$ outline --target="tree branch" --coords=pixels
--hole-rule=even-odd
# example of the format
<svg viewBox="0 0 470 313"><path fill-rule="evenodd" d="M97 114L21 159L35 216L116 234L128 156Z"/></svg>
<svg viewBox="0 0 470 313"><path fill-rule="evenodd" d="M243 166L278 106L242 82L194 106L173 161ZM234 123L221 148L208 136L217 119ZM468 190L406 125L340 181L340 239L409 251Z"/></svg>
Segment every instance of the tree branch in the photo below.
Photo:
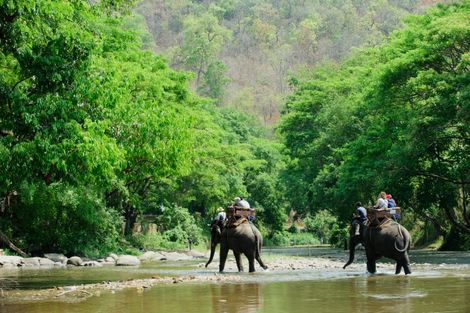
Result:
<svg viewBox="0 0 470 313"><path fill-rule="evenodd" d="M465 233L470 234L470 225L466 225L459 222L454 210L454 209L447 207L444 208L446 214L448 218L454 226L455 226L461 231Z"/></svg>
<svg viewBox="0 0 470 313"><path fill-rule="evenodd" d="M8 247L23 257L29 257L29 255L27 254L19 248L14 245L5 234L1 231L0 232L0 240L4 242Z"/></svg>

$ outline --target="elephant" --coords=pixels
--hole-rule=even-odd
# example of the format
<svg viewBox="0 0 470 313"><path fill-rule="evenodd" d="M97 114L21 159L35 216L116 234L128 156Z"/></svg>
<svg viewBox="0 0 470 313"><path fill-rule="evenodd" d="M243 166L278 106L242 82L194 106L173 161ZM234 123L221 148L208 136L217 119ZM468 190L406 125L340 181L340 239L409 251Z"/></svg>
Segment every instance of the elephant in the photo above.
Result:
<svg viewBox="0 0 470 313"><path fill-rule="evenodd" d="M235 227L226 226L222 232L219 227L220 226L214 224L211 228L211 250L210 257L205 266L207 266L212 262L216 247L220 242L220 255L219 272L223 272L229 249L233 251L239 272L243 272L243 266L241 260L241 254L244 254L247 258L249 262L249 272L255 272L254 260L256 259L259 264L263 269L267 269L267 267L261 259L262 236L258 229L252 224L247 221Z"/></svg>
<svg viewBox="0 0 470 313"><path fill-rule="evenodd" d="M395 274L399 274L403 267L405 274L411 274L410 266L410 262L408 254L410 247L411 237L408 231L400 224L390 219L387 219L378 225L361 225L361 232L359 236L355 234L354 221L350 228L349 251L349 259L342 269L344 269L353 262L355 253L355 248L360 242L365 247L367 262L367 271L370 273L376 273L376 261L382 257L386 257L396 261L396 269Z"/></svg>

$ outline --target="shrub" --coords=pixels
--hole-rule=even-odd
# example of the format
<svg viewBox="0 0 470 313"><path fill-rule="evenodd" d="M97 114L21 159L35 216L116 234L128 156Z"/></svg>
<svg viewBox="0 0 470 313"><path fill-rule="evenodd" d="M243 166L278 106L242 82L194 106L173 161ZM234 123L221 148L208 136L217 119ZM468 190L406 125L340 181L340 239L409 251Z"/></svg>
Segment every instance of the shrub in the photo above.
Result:
<svg viewBox="0 0 470 313"><path fill-rule="evenodd" d="M315 234L319 238L322 243L332 243L332 238L334 233L338 231L339 227L337 217L333 215L327 210L322 210L317 212L314 216L308 215L304 220L305 227L307 231Z"/></svg>
<svg viewBox="0 0 470 313"><path fill-rule="evenodd" d="M163 228L162 237L167 243L172 242L179 243L177 244L186 246L190 240L192 244L196 245L203 242L202 227L198 225L195 218L189 212L186 208L176 206L172 208L166 207L162 208L162 213L158 218L158 224Z"/></svg>

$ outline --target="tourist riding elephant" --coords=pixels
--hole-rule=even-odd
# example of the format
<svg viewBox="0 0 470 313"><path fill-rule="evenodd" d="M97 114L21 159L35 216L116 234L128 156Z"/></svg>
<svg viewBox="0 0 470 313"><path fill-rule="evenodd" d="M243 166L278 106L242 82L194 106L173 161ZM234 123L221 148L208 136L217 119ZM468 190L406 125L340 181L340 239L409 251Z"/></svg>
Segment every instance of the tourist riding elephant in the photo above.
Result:
<svg viewBox="0 0 470 313"><path fill-rule="evenodd" d="M343 270L354 261L355 247L360 243L364 245L367 259L367 269L369 273L376 273L376 261L382 257L386 257L396 261L396 269L395 274L399 274L403 266L405 274L411 274L408 252L410 247L411 237L408 231L402 225L390 219L377 226L361 226L362 230L360 235L356 235L353 224L350 229L349 252L349 261L343 266Z"/></svg>
<svg viewBox="0 0 470 313"><path fill-rule="evenodd" d="M249 262L249 272L255 272L254 260L256 259L263 269L267 269L267 267L262 260L260 256L262 244L262 236L258 229L253 224L246 222L234 227L226 227L221 233L219 228L217 225L213 225L211 229L211 252L210 257L206 265L206 267L212 262L217 244L220 243L220 256L219 271L223 272L229 249L233 251L236 261L238 269L241 273L243 270L243 266L241 260L241 254L244 254L247 258Z"/></svg>

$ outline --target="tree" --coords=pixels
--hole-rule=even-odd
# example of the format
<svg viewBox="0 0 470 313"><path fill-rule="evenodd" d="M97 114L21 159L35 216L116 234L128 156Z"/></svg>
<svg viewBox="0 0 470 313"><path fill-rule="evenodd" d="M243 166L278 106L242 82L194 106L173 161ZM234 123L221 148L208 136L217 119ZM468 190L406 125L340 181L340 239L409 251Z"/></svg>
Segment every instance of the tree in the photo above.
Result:
<svg viewBox="0 0 470 313"><path fill-rule="evenodd" d="M372 200L381 189L399 195L400 205L416 213L423 218L445 220L464 233L468 233L469 122L468 107L469 64L468 58L470 31L467 21L469 17L469 4L465 3L441 6L424 16L408 19L405 29L395 32L391 37L390 42L379 47L363 50L334 70L332 66L317 68L314 73L293 81L296 91L286 104L286 115L280 127L291 161L288 168L297 178L297 190L301 190L303 203L311 205L308 210L333 209L340 213L344 221L349 216L354 202L358 200L366 203Z"/></svg>
<svg viewBox="0 0 470 313"><path fill-rule="evenodd" d="M231 32L226 28L219 24L219 19L210 12L206 12L198 16L188 16L184 22L184 42L179 55L180 62L186 66L184 67L196 73L196 89L200 86L204 75L208 69L209 65L213 64L213 67L221 61L214 62L224 42L230 38Z"/></svg>

